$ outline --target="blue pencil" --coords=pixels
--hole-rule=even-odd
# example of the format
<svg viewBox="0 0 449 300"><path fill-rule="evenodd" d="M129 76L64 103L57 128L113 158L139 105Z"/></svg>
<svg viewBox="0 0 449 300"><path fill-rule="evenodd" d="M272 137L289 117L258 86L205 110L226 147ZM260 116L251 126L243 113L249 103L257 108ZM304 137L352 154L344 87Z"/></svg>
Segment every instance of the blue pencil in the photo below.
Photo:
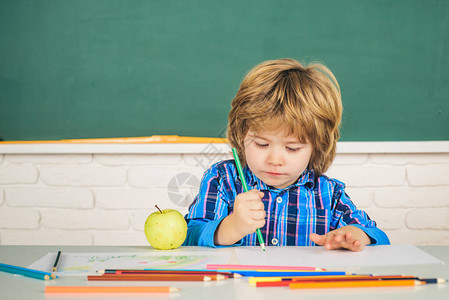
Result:
<svg viewBox="0 0 449 300"><path fill-rule="evenodd" d="M46 280L54 278L54 275L50 273L37 270L30 269L11 265L0 263L0 271L1 271L14 274L21 275L28 277L44 280Z"/></svg>
<svg viewBox="0 0 449 300"><path fill-rule="evenodd" d="M315 271L310 272L306 271L257 271L249 270L251 271L245 270L226 270L226 271L239 274L243 276L260 277L277 277L300 276L327 276L344 275L348 275L348 272L334 271Z"/></svg>

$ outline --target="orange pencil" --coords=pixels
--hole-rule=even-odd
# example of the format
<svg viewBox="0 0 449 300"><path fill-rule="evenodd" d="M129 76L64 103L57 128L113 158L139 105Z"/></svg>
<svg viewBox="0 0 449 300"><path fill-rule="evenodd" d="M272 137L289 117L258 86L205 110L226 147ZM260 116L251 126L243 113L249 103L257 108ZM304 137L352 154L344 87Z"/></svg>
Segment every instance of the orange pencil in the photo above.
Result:
<svg viewBox="0 0 449 300"><path fill-rule="evenodd" d="M45 293L168 293L178 291L181 289L174 288L167 286L45 286Z"/></svg>
<svg viewBox="0 0 449 300"><path fill-rule="evenodd" d="M426 284L419 281L413 280L377 280L379 281L367 280L353 281L347 280L349 281L313 282L294 282L289 285L290 289L308 289L331 288L346 288L369 287L377 287L400 286L413 286L417 285Z"/></svg>
<svg viewBox="0 0 449 300"><path fill-rule="evenodd" d="M169 274L139 274L133 275L131 274L125 275L105 274L100 276L90 275L87 277L89 281L212 281L212 276L194 275Z"/></svg>

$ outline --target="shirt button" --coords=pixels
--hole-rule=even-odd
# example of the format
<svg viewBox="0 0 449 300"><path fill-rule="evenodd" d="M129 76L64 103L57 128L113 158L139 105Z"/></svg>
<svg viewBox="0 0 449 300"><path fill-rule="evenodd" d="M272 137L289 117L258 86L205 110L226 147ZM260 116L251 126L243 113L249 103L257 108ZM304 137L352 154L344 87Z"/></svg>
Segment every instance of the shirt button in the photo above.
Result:
<svg viewBox="0 0 449 300"><path fill-rule="evenodd" d="M276 200L277 203L281 203L283 201L282 197L277 197Z"/></svg>
<svg viewBox="0 0 449 300"><path fill-rule="evenodd" d="M277 240L279 239L273 238L271 241L273 245L277 245L279 241Z"/></svg>

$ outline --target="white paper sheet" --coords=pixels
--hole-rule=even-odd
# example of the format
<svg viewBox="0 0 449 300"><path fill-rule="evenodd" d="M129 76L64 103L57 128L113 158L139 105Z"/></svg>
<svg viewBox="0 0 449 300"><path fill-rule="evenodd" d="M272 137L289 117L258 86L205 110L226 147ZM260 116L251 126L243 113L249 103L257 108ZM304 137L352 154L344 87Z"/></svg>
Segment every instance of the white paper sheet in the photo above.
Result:
<svg viewBox="0 0 449 300"><path fill-rule="evenodd" d="M270 247L264 252L258 247L236 247L235 252L241 264L260 265L276 265L299 266L311 266L324 268L341 267L383 266L406 265L435 264L443 264L443 262L437 259L420 249L412 245L382 245L378 246L366 246L362 252L353 252L346 250L327 250L323 247Z"/></svg>
<svg viewBox="0 0 449 300"><path fill-rule="evenodd" d="M61 259L59 265L58 270L55 274L59 276L70 275L85 275L98 274L96 270L113 269L141 269L150 268L173 269L205 269L207 264L228 264L232 252L222 252L212 249L205 250L200 247L201 251L160 251L121 253L62 253ZM57 253L50 253L31 264L28 268L49 272L51 271Z"/></svg>

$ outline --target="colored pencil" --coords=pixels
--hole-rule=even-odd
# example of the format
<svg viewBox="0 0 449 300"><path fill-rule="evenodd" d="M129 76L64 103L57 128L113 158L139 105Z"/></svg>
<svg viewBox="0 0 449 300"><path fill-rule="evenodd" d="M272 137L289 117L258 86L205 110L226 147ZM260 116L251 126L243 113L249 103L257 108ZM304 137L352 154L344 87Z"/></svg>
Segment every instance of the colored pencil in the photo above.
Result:
<svg viewBox="0 0 449 300"><path fill-rule="evenodd" d="M59 265L62 252L60 251L58 251L54 264L52 268L52 271L55 272L56 272Z"/></svg>
<svg viewBox="0 0 449 300"><path fill-rule="evenodd" d="M356 276L333 276L325 277L327 276L319 277L306 277L300 278L302 277L286 278L279 278L282 280L272 281L258 281L249 284L258 287L267 287L284 286L288 286L292 283L299 283L322 282L337 282L346 281L375 280L379 281L380 280L391 280L395 279L400 280L413 280L417 277L391 277L369 276L360 276L354 275Z"/></svg>
<svg viewBox="0 0 449 300"><path fill-rule="evenodd" d="M316 280L317 278L330 280L334 279L345 278L351 279L349 278L354 278L367 277L365 275L359 276L361 275L325 275L323 276L299 276L277 277L250 277L249 276L248 281L250 285L255 285L259 282L279 282L283 281L304 280Z"/></svg>
<svg viewBox="0 0 449 300"><path fill-rule="evenodd" d="M37 279L46 280L48 280L56 277L54 275L50 273L37 270L30 269L16 266L0 263L0 271L20 275Z"/></svg>
<svg viewBox="0 0 449 300"><path fill-rule="evenodd" d="M243 172L240 160L238 156L236 148L232 148L232 151L236 165L239 175L244 191L245 192L249 191L248 190L248 187ZM260 228L259 227L256 231L259 243L263 251L265 251L265 243L261 233Z"/></svg>
<svg viewBox="0 0 449 300"><path fill-rule="evenodd" d="M97 273L104 274L114 274L120 271L123 272L134 272L151 271L155 271L184 272L212 272L216 273L218 272L214 270L200 269L162 269L150 268L146 268L144 269L109 269L97 270Z"/></svg>
<svg viewBox="0 0 449 300"><path fill-rule="evenodd" d="M355 275L357 276L344 276L333 278L324 278L318 277L305 279L300 277L292 278L290 282L307 281L347 281L370 280L381 280L385 281L392 280L416 280L421 281L427 283L446 283L447 280L440 278L420 278L415 276L409 275L392 275L370 276L361 276Z"/></svg>
<svg viewBox="0 0 449 300"><path fill-rule="evenodd" d="M267 281L257 282L254 284L250 284L250 285L258 287L278 287L287 286L287 287L294 281L289 281L286 280L282 281Z"/></svg>
<svg viewBox="0 0 449 300"><path fill-rule="evenodd" d="M367 280L353 281L347 280L349 281L345 281L317 282L294 282L289 285L290 289L309 289L332 288L346 288L369 287L377 287L400 286L412 286L424 284L423 282L415 280L376 280L378 281L371 280Z"/></svg>
<svg viewBox="0 0 449 300"><path fill-rule="evenodd" d="M205 269L216 270L290 270L294 271L299 270L319 271L323 271L323 269L321 268L306 266L279 266L257 265L248 265L228 264L208 264Z"/></svg>
<svg viewBox="0 0 449 300"><path fill-rule="evenodd" d="M123 275L107 274L99 276L94 275L90 275L87 277L89 281L211 281L213 276L194 275L172 274L149 274Z"/></svg>
<svg viewBox="0 0 449 300"><path fill-rule="evenodd" d="M230 272L236 273L242 275L242 276L263 277L268 277L272 276L276 277L280 277L303 276L315 276L336 275L351 275L345 272L335 271L311 271L313 272L307 271L257 271L247 270L249 271L243 270L230 270Z"/></svg>
<svg viewBox="0 0 449 300"><path fill-rule="evenodd" d="M165 270L159 269L157 270L103 270L104 274L128 275L149 274L164 274L187 275L194 275L213 276L220 275L225 276L231 278L236 278L241 277L241 275L228 272L211 271L203 270L205 271L195 270L196 271L190 270Z"/></svg>
<svg viewBox="0 0 449 300"><path fill-rule="evenodd" d="M256 282L255 285L257 287L273 287L288 286L293 283L304 283L333 282L354 281L352 282L359 281L383 281L406 280L416 280L428 284L434 283L437 284L441 283L445 283L446 281L445 279L437 278L420 278L411 276L409 277L382 277L374 276L371 278L352 278L354 279L348 278L342 278L328 279L320 278L304 280L290 280L274 281Z"/></svg>
<svg viewBox="0 0 449 300"><path fill-rule="evenodd" d="M45 293L169 293L173 292L180 291L180 289L174 288L167 286L45 286Z"/></svg>
<svg viewBox="0 0 449 300"><path fill-rule="evenodd" d="M160 274L185 274L208 275L225 275L231 278L238 278L243 277L239 274L237 274L226 271L213 270L199 269L138 269L106 269L96 271L100 274L145 274L149 273Z"/></svg>

